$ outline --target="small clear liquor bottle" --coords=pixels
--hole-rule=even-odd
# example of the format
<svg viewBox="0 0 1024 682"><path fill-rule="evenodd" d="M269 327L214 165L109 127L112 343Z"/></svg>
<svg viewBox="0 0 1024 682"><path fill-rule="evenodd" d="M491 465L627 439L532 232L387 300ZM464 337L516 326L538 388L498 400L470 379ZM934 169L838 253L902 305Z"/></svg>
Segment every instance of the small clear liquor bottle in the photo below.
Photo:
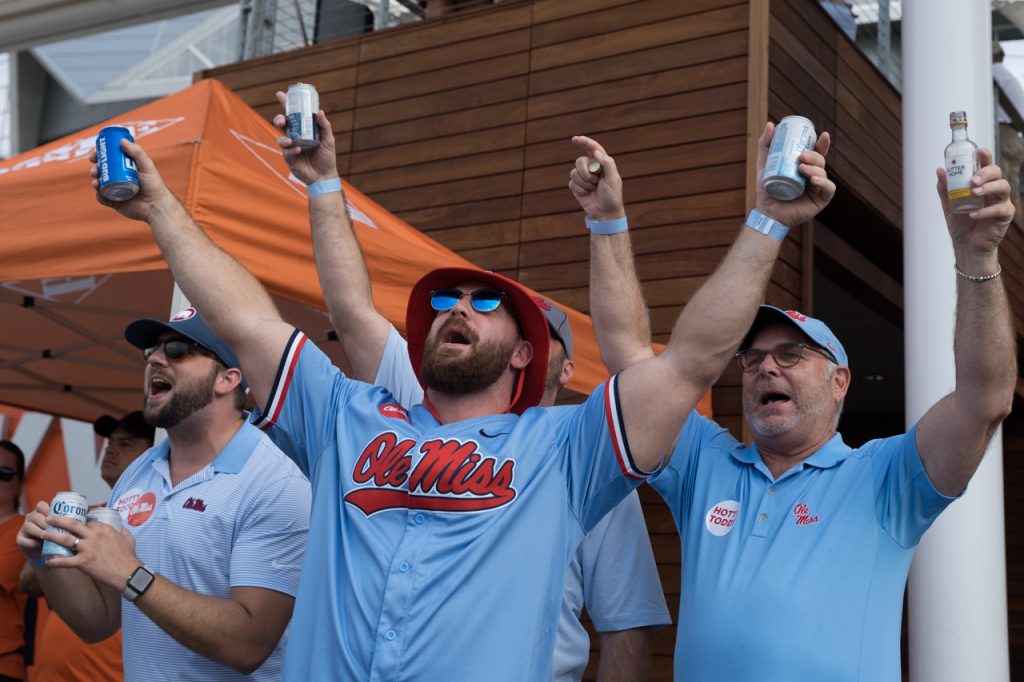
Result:
<svg viewBox="0 0 1024 682"><path fill-rule="evenodd" d="M951 210L956 213L968 213L983 207L983 199L972 193L971 179L978 170L977 145L968 138L966 111L955 111L950 113L950 127L952 131L952 141L945 149L945 163L947 178L947 197Z"/></svg>

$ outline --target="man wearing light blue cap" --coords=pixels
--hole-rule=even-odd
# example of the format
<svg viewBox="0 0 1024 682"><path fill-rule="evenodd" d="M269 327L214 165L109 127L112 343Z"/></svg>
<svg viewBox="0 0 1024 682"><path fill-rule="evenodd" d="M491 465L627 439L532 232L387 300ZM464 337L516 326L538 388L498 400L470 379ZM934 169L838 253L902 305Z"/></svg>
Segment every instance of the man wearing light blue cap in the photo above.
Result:
<svg viewBox="0 0 1024 682"><path fill-rule="evenodd" d="M939 169L937 185L956 259L955 387L904 434L874 440L857 449L846 446L836 428L852 375L844 346L824 322L796 311L760 306L735 356L742 373L743 408L754 441L747 446L715 423L692 411L665 468L649 481L670 506L682 544L681 594L674 666L676 680L785 682L808 680L894 682L901 680L900 633L904 589L915 546L940 513L962 493L980 462L990 438L1011 408L1016 377L1014 336L998 258L999 245L1014 214L1008 186L987 150L981 150L971 190L987 205L967 215L949 211L944 170ZM604 236L617 242L591 242L592 280L616 295L591 296L595 328L607 364L612 371L648 356L650 332L634 310L644 308L625 233ZM603 196L603 213L612 218L625 215L614 165L599 147L585 139L587 156L598 157L605 170L600 178L590 177L578 161L574 189L585 209ZM771 263L728 270L735 293L720 305L739 311L753 283L764 282ZM768 202L758 187L758 206L745 226L763 234L764 215L778 227L792 207ZM771 127L760 140L759 165L762 169ZM699 330L712 338L722 332L711 323ZM753 238L743 227L736 243ZM762 240L761 251L773 246Z"/></svg>

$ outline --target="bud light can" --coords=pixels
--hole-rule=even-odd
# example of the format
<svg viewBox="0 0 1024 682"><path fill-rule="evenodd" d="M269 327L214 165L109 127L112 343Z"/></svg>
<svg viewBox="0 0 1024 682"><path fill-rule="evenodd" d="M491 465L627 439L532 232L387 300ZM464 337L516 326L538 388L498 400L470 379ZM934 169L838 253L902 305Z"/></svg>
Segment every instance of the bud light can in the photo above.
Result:
<svg viewBox="0 0 1024 682"><path fill-rule="evenodd" d="M286 102L286 135L302 149L313 149L319 144L319 129L316 119L319 108L319 96L314 86L302 83L295 83L288 88Z"/></svg>
<svg viewBox="0 0 1024 682"><path fill-rule="evenodd" d="M799 116L787 116L781 120L775 130L770 146L763 174L765 190L770 196L783 201L793 200L803 194L806 184L806 178L799 171L799 156L805 151L813 149L817 137L813 123L809 119Z"/></svg>
<svg viewBox="0 0 1024 682"><path fill-rule="evenodd" d="M97 507L88 511L86 524L100 523L104 523L114 528L119 534L122 527L122 521L120 513L117 510L106 507Z"/></svg>
<svg viewBox="0 0 1024 682"><path fill-rule="evenodd" d="M135 162L122 151L121 140L126 139L134 143L134 138L128 128L121 126L107 126L99 132L96 142L99 189L101 195L111 201L125 201L135 196L139 190L139 178Z"/></svg>
<svg viewBox="0 0 1024 682"><path fill-rule="evenodd" d="M51 502L51 515L62 516L75 519L82 523L86 522L88 505L85 497L75 492L58 492ZM46 540L43 544L41 553L44 558L51 557L69 557L75 555L75 551L62 545ZM53 525L48 525L48 530L52 532L63 533L69 532Z"/></svg>

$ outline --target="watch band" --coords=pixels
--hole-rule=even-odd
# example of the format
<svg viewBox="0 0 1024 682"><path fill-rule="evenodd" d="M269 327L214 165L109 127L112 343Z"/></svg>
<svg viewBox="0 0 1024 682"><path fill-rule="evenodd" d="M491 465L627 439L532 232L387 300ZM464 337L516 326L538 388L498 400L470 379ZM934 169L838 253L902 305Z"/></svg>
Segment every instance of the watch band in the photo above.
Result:
<svg viewBox="0 0 1024 682"><path fill-rule="evenodd" d="M144 565L140 565L132 572L127 581L126 587L122 594L123 597L130 602L133 602L145 593L151 586L155 580L155 574Z"/></svg>

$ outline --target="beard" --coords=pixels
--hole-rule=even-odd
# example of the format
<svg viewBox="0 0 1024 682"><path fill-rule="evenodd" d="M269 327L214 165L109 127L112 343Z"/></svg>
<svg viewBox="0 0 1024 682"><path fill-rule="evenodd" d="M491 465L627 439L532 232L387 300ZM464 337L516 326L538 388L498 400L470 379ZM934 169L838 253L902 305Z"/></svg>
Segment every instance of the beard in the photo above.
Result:
<svg viewBox="0 0 1024 682"><path fill-rule="evenodd" d="M152 408L144 401L144 417L149 424L156 427L165 429L175 427L188 417L212 403L214 396L213 389L219 370L215 365L208 376L192 384L176 385L174 389L174 396L161 408Z"/></svg>
<svg viewBox="0 0 1024 682"><path fill-rule="evenodd" d="M470 394L482 391L497 381L508 367L517 340L481 342L478 336L464 324L453 322L441 328L433 338L427 340L424 350L421 372L425 385L445 394ZM457 326L460 333L470 342L471 353L457 355L440 348L443 332L452 325Z"/></svg>

